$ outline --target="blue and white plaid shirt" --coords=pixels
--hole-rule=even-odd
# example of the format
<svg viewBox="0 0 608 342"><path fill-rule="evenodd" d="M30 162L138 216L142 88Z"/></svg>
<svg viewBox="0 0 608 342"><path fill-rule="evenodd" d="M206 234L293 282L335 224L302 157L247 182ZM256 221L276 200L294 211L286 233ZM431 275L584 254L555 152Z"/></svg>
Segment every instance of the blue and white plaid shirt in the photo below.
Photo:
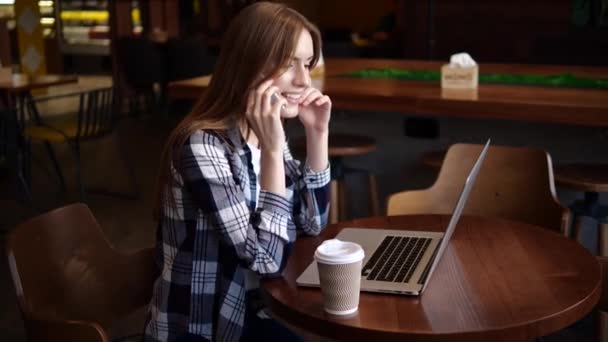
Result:
<svg viewBox="0 0 608 342"><path fill-rule="evenodd" d="M171 341L188 333L202 336L213 341L239 341L248 316L258 311L253 309L256 289L252 290L251 273L264 277L280 275L298 231L317 236L326 225L328 216L330 171L328 167L321 172L316 173L293 158L286 145L284 153L286 180L286 196L261 190L257 204L255 198L258 184L251 160L251 152L236 128L228 132L228 140L212 132L198 131L187 140L180 155L181 164L178 171L173 170L178 183L172 190L177 208L166 205L157 232L157 250L161 274L154 286L154 294L150 304L150 318L145 331L147 341Z"/></svg>

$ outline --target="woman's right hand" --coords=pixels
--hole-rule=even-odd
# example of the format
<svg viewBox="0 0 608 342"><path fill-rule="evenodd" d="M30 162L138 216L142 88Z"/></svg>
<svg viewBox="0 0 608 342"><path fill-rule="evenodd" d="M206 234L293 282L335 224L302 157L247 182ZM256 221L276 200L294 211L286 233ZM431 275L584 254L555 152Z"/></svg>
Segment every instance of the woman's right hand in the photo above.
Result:
<svg viewBox="0 0 608 342"><path fill-rule="evenodd" d="M273 79L265 81L254 90L250 91L248 95L246 114L247 119L250 125L260 142L262 151L282 154L285 141L285 135L281 119L281 107L287 104L286 100L278 95L278 99L272 103L271 98L274 93L278 92L278 88L272 85Z"/></svg>

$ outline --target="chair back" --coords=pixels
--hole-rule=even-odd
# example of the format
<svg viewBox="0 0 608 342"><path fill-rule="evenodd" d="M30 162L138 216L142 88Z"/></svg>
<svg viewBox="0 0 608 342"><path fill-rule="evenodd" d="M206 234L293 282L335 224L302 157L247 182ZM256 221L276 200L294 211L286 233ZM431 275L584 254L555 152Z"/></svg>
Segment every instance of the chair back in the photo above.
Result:
<svg viewBox="0 0 608 342"><path fill-rule="evenodd" d="M117 40L117 49L118 55L121 61L122 68L121 70L125 77L128 84L135 89L151 89L154 83L158 83L162 84L166 82L166 76L167 72L166 67L166 54L162 45L156 43L149 39L142 37L122 37Z"/></svg>
<svg viewBox="0 0 608 342"><path fill-rule="evenodd" d="M207 48L205 40L202 36L196 36L188 38L177 38L169 39L167 43L168 69L168 80L173 81L187 79L212 74L215 66L216 57L210 54Z"/></svg>
<svg viewBox="0 0 608 342"><path fill-rule="evenodd" d="M8 239L7 250L11 274L18 296L19 305L25 319L59 321L71 320L95 322L106 328L110 326L114 320L147 304L151 297L152 287L157 275L152 248L145 249L129 255L123 255L112 248L106 239L99 225L87 206L79 203L60 208L31 219L17 226L10 234Z"/></svg>
<svg viewBox="0 0 608 342"><path fill-rule="evenodd" d="M499 146L491 146L480 170L463 212L464 214L505 218L541 226L566 233L568 224L568 210L559 203L556 196L550 156L544 151L535 149ZM388 201L387 211L389 215L429 213L440 214L450 214L453 210L464 184L465 180L483 148L483 145L463 144L455 144L449 148L436 181L429 189L418 191L407 191L391 195Z"/></svg>
<svg viewBox="0 0 608 342"><path fill-rule="evenodd" d="M106 88L102 89L97 89L79 94L79 109L77 138L82 140L101 136L111 132L114 125L116 107L115 94L115 88Z"/></svg>
<svg viewBox="0 0 608 342"><path fill-rule="evenodd" d="M63 132L69 139L84 140L99 137L111 133L114 127L115 121L115 114L117 110L116 95L116 89L113 87L106 87L102 88L94 88L82 91L68 92L64 94L41 97L33 99L27 102L27 116L31 118L37 125L45 126L56 129L59 132ZM46 115L52 113L57 116L55 120L51 119L42 118L39 112L42 108ZM47 125L47 121L52 121L53 123Z"/></svg>

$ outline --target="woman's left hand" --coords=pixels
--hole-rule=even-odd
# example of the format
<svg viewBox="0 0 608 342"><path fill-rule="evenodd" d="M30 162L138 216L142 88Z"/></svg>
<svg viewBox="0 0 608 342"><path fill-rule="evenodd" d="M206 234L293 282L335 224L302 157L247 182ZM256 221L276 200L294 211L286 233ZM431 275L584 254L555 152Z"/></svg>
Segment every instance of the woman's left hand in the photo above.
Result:
<svg viewBox="0 0 608 342"><path fill-rule="evenodd" d="M317 132L326 132L328 129L332 105L331 100L328 96L321 93L317 88L310 87L305 90L300 100L299 107L299 118L307 131L311 129Z"/></svg>

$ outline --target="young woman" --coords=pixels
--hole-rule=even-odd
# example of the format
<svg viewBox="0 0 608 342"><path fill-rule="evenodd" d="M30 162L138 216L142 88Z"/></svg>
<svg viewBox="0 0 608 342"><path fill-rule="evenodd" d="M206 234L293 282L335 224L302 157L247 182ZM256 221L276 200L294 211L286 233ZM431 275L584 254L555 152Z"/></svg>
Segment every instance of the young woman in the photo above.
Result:
<svg viewBox="0 0 608 342"><path fill-rule="evenodd" d="M260 277L279 276L298 233L317 235L324 228L328 216L330 175L327 150L331 100L312 86L309 73L319 58L321 43L319 31L299 13L281 4L260 2L247 7L233 20L223 39L223 46L210 84L201 100L170 135L162 159L158 185L157 213L159 220L157 249L161 274L155 284L146 331L147 341L197 340L227 341L250 340L286 340L297 337L267 317L258 295ZM306 136L307 158L303 164L293 159L287 146L282 120L297 117L303 125Z"/></svg>

